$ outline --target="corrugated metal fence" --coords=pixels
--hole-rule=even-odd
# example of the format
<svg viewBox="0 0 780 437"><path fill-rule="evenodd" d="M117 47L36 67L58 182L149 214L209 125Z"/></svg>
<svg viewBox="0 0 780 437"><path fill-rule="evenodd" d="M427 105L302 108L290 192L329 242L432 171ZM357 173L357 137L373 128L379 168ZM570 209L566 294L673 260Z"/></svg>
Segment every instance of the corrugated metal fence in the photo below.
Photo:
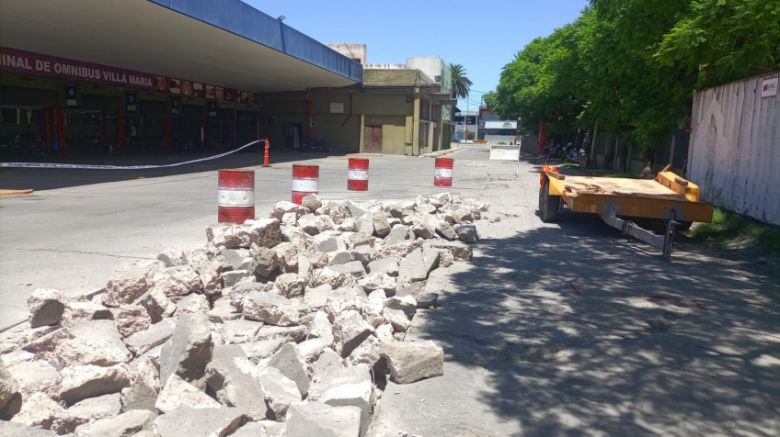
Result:
<svg viewBox="0 0 780 437"><path fill-rule="evenodd" d="M704 200L765 222L780 225L780 96L771 94L771 82L780 75L779 73L755 77L696 92L693 101L692 129L688 161L688 178L700 185ZM762 89L765 85L770 87L762 93Z"/></svg>

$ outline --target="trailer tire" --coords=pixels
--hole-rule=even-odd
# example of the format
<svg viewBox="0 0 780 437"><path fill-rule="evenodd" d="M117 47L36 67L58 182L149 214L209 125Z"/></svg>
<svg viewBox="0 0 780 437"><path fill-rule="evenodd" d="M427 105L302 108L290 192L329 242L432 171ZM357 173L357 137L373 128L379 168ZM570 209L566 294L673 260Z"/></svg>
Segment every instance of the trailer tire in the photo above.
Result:
<svg viewBox="0 0 780 437"><path fill-rule="evenodd" d="M549 195L549 183L546 177L544 183L540 188L539 195L539 214L542 221L546 223L554 221L561 206L561 196L553 196Z"/></svg>

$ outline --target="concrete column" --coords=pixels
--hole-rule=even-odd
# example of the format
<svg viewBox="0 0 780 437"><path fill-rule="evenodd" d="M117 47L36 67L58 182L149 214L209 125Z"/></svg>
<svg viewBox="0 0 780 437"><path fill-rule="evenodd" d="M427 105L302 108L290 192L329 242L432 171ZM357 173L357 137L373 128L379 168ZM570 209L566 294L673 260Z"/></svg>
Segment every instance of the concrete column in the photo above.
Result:
<svg viewBox="0 0 780 437"><path fill-rule="evenodd" d="M359 136L359 144L358 151L363 153L364 149L364 144L365 138L364 140L365 128L365 115L361 113L360 117Z"/></svg>
<svg viewBox="0 0 780 437"><path fill-rule="evenodd" d="M420 92L419 88L414 88L414 98L412 136L412 147L411 154L416 156L420 154L419 147L420 123Z"/></svg>

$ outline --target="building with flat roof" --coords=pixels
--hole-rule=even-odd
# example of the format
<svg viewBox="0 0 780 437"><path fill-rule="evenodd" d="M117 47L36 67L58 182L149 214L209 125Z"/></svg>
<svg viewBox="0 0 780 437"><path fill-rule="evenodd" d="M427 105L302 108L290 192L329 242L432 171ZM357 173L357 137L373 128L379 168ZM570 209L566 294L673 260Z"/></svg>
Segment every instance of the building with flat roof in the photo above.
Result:
<svg viewBox="0 0 780 437"><path fill-rule="evenodd" d="M102 0L71 0L66 2L39 0L0 0L0 156L56 156L62 158L83 155L166 152L189 149L207 150L231 147L281 130L263 114L267 96L290 91L349 87L362 83L362 65L239 0Z"/></svg>

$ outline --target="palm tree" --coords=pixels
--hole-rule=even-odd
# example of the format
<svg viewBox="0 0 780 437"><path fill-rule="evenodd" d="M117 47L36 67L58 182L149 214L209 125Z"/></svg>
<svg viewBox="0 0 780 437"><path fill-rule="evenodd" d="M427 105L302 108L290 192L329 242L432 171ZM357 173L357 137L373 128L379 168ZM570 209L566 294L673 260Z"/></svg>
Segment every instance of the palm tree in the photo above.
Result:
<svg viewBox="0 0 780 437"><path fill-rule="evenodd" d="M461 64L449 64L452 84L452 96L458 98L465 98L469 94L470 86L472 85L472 81L466 76L466 70Z"/></svg>

